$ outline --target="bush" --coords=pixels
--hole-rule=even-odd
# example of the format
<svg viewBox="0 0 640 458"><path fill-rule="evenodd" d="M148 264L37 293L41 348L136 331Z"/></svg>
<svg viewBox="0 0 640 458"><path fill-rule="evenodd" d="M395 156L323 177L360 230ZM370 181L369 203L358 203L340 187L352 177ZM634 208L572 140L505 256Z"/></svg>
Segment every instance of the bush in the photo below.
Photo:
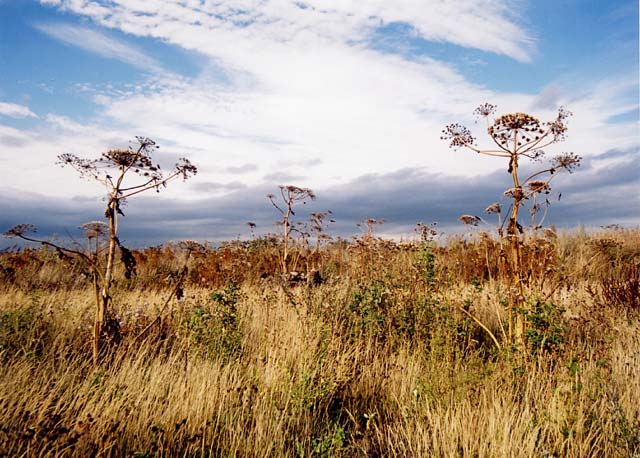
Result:
<svg viewBox="0 0 640 458"><path fill-rule="evenodd" d="M198 354L206 357L227 360L233 360L240 356L244 332L238 315L237 304L240 297L239 288L234 283L230 283L224 290L210 294L211 304L197 305L189 311L181 326L183 334L187 339L192 350Z"/></svg>

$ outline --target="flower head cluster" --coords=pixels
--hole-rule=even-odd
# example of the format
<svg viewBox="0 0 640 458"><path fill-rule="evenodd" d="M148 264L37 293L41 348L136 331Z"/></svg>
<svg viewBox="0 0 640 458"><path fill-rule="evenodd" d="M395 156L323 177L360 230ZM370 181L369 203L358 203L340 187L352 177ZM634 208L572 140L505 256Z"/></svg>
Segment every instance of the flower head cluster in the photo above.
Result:
<svg viewBox="0 0 640 458"><path fill-rule="evenodd" d="M549 194L551 189L547 181L541 180L534 180L527 183L527 187L531 192L536 193L540 193L544 192L545 194Z"/></svg>
<svg viewBox="0 0 640 458"><path fill-rule="evenodd" d="M482 219L480 217L472 215L464 214L459 217L459 221L466 225L471 226L477 226Z"/></svg>
<svg viewBox="0 0 640 458"><path fill-rule="evenodd" d="M8 237L19 237L27 233L31 232L35 232L36 230L35 226L31 224L19 224L4 232L3 236Z"/></svg>
<svg viewBox="0 0 640 458"><path fill-rule="evenodd" d="M500 214L501 212L501 207L499 203L497 201L486 208L484 211L489 214Z"/></svg>
<svg viewBox="0 0 640 458"><path fill-rule="evenodd" d="M175 168L178 172L183 178L183 180L187 180L189 177L197 174L197 168L191 161L186 158L180 158L178 163L175 164Z"/></svg>
<svg viewBox="0 0 640 458"><path fill-rule="evenodd" d="M303 188L291 185L287 186L280 186L281 191L288 194L292 201L303 201L307 199L313 200L317 199L314 193L311 189L307 188Z"/></svg>
<svg viewBox="0 0 640 458"><path fill-rule="evenodd" d="M200 243L196 241L190 240L183 240L178 243L178 247L189 253L195 252L196 253L202 253L206 252L206 247Z"/></svg>
<svg viewBox="0 0 640 458"><path fill-rule="evenodd" d="M568 152L570 153L563 153L555 157L552 162L553 172L557 171L557 169L564 169L571 173L579 166L582 158L578 155L574 153Z"/></svg>
<svg viewBox="0 0 640 458"><path fill-rule="evenodd" d="M559 107L558 114L555 120L551 122L547 123L550 131L554 138L554 141L561 141L565 139L566 133L568 129L567 124L567 118L571 116L573 113L563 107Z"/></svg>
<svg viewBox="0 0 640 458"><path fill-rule="evenodd" d="M495 113L497 106L490 103L483 103L474 110L473 114L480 117L487 117L494 113Z"/></svg>
<svg viewBox="0 0 640 458"><path fill-rule="evenodd" d="M107 224L101 221L91 221L81 225L80 228L84 231L85 235L88 239L96 238L106 234L108 228Z"/></svg>
<svg viewBox="0 0 640 458"><path fill-rule="evenodd" d="M509 197L518 201L523 199L524 197L524 193L521 187L513 187L515 188L510 188L506 190L503 194L507 197Z"/></svg>
<svg viewBox="0 0 640 458"><path fill-rule="evenodd" d="M540 121L536 118L528 114L518 112L504 115L495 120L494 124L488 128L488 132L495 140L498 143L504 147L518 147L539 139L544 133Z"/></svg>
<svg viewBox="0 0 640 458"><path fill-rule="evenodd" d="M139 144L138 148L115 149L102 153L99 159L84 159L72 154L63 154L58 157L58 163L63 166L70 165L79 172L81 176L98 180L102 182L110 188L114 186L110 170L117 168L122 176L129 172L134 173L143 178L144 183L127 189L129 190L148 188L155 188L158 192L161 186L166 186L168 181L178 176L182 176L184 180L197 173L197 167L185 158L181 158L168 178L164 176L159 164L155 164L152 160L151 154L155 149L159 148L154 141L146 137L137 137Z"/></svg>
<svg viewBox="0 0 640 458"><path fill-rule="evenodd" d="M422 241L425 242L432 241L438 234L437 227L436 229L437 223L435 222L427 224L420 222L418 222L415 227L414 231L419 234Z"/></svg>
<svg viewBox="0 0 640 458"><path fill-rule="evenodd" d="M78 171L83 178L98 178L97 164L97 160L87 159L81 158L73 154L66 153L58 156L58 160L56 163L62 166L70 165Z"/></svg>
<svg viewBox="0 0 640 458"><path fill-rule="evenodd" d="M475 139L472 134L470 130L466 127L457 123L447 125L444 130L443 128L441 139L444 140L450 140L450 148L458 148L463 146L472 145L475 143Z"/></svg>

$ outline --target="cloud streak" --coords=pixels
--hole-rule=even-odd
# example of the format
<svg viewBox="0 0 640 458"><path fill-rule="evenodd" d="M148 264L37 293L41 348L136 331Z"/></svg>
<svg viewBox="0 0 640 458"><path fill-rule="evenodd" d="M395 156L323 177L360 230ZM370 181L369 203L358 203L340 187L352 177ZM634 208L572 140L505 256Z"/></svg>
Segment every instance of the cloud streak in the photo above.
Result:
<svg viewBox="0 0 640 458"><path fill-rule="evenodd" d="M332 1L311 0L293 1L230 0L223 2L196 3L179 1L145 2L134 0L79 2L71 0L47 1L42 2L56 5L70 11L91 17L104 25L121 29L130 33L177 38L181 29L188 34L197 29L207 32L210 37L223 38L231 33L235 35L234 46L242 47L257 36L272 42L288 42L298 40L316 40L358 43L367 39L375 29L386 24L405 23L412 27L415 34L427 40L447 42L462 46L500 54L522 61L528 61L534 40L531 34L519 24L510 2L505 0L459 0L455 2L408 0L398 0L391 4L387 2L346 0ZM214 41L206 48L213 54L218 42ZM196 48L203 49L202 41Z"/></svg>
<svg viewBox="0 0 640 458"><path fill-rule="evenodd" d="M391 3L372 1L287 1L231 0L227 2L143 2L132 0L80 2L63 0L46 2L92 20L98 25L138 36L151 37L206 56L210 63L199 77L187 82L166 78L149 90L119 95L100 95L102 123L120 125L194 153L194 160L203 165L202 178L208 182L225 183L224 171L236 164L257 164L261 169L246 171L246 181L256 183L275 175L306 176L310 187L337 185L361 175L407 167L426 167L435 172L472 175L496 169L496 161L462 161L438 139L442 126L453 121L473 124L472 109L484 100L497 104L502 113L530 109L544 120L553 118L556 105L565 104L576 113L566 148L585 154L597 154L612 148L637 144L628 124L609 124L614 99L623 88L603 82L598 90L587 94L553 83L541 94L499 93L466 80L454 67L423 52L410 58L393 49L381 53L370 42L377 31L391 24L405 24L412 34L432 42L443 42L499 54L524 62L530 61L535 40L514 12L523 11L522 5L506 0L461 0L456 2L403 0ZM293 164L312 156L323 160L311 173L284 171L277 164ZM226 163L214 164L211 158L223 156Z"/></svg>
<svg viewBox="0 0 640 458"><path fill-rule="evenodd" d="M105 34L96 30L64 23L43 23L34 25L35 28L51 37L64 43L107 58L117 60L133 66L149 73L162 73L166 71L158 62L133 46L108 36Z"/></svg>
<svg viewBox="0 0 640 458"><path fill-rule="evenodd" d="M0 102L0 115L2 115L14 118L37 118L39 117L26 106L17 104L4 102Z"/></svg>

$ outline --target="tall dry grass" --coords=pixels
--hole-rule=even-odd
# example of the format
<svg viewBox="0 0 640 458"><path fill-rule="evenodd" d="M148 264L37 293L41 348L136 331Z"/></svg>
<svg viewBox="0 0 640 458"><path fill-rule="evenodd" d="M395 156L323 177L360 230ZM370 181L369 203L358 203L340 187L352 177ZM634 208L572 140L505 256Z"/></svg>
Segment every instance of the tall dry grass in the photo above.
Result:
<svg viewBox="0 0 640 458"><path fill-rule="evenodd" d="M527 348L498 348L473 316L500 339L508 287L501 277L499 242L485 236L452 240L445 246L374 241L330 244L317 253L291 251L291 259L300 271L317 270L322 281L292 284L278 278L279 243L271 238L232 244L192 256L183 297L162 310L182 258L178 248L170 245L136 253L138 275L132 280L116 277L114 303L120 329L101 367L91 367L92 304L91 285L81 266L58 260L47 250L4 253L1 258L0 336L0 456L257 456L624 457L640 455L640 333L637 266L640 259L640 230L550 235L528 242L523 257L530 279L526 298L532 306Z"/></svg>

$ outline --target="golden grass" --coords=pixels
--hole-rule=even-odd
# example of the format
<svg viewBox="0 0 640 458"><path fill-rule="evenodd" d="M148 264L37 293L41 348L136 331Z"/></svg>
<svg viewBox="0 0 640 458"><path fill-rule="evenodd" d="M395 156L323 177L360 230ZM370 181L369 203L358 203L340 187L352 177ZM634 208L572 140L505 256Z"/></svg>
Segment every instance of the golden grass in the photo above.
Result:
<svg viewBox="0 0 640 458"><path fill-rule="evenodd" d="M534 457L626 457L640 454L640 322L633 304L604 300L602 281L624 274L623 263L638 262L640 235L633 231L623 236L607 234L622 244L608 253L592 241L605 237L581 234L565 235L553 240L553 256L539 260L552 268L542 287L532 279L529 300L542 297L551 307L540 311L538 327L543 340L527 349L497 351L484 331L459 309L464 306L499 337L506 287L486 259L484 241L434 250L436 261L435 279L426 279L421 250L401 250L391 246L326 248L320 266L326 281L320 286L282 286L274 277L258 278L248 266L238 291L202 285L198 276L192 276L181 301L173 301L159 323L137 341L133 339L158 314L171 286L142 287L153 266L140 264L138 284L119 283L114 298L123 336L99 368L92 368L90 345L93 304L89 284L43 290L49 280L42 275L30 286L25 278L1 285L0 302L0 456L297 456ZM47 272L66 285L75 284L49 259ZM192 272L207 262L195 259Z"/></svg>

